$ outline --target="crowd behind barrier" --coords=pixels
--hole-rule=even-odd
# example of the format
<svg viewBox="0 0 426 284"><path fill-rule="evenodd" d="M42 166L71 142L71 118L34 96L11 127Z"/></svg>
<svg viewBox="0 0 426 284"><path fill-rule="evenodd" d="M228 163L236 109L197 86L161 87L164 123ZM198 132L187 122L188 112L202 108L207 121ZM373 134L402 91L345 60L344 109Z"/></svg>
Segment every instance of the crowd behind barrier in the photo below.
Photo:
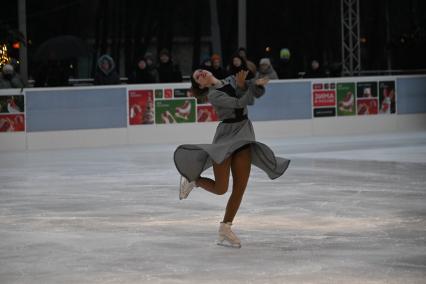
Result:
<svg viewBox="0 0 426 284"><path fill-rule="evenodd" d="M135 59L133 65L124 72L119 72L114 59L108 54L101 55L97 60L93 74L93 78L75 78L75 68L72 59L55 59L54 57L39 63L37 69L33 73L28 82L24 82L18 72L19 66L10 63L2 66L0 74L0 89L11 88L34 87L84 86L97 85L138 84L165 83L190 82L191 74L183 74L179 65L173 58L171 53L168 49L164 48L158 52L157 58L153 53L149 52ZM336 63L328 64L323 64L317 58L312 58L307 67L303 68L295 66L289 49L285 48L280 50L279 57L274 59L271 54L267 54L256 62L251 61L245 48L241 47L231 55L230 60L223 60L219 54L214 54L203 59L200 63L193 66L194 70L199 68L209 70L216 78L221 79L235 74L241 70L247 70L249 73L247 78L268 78L272 80L277 79L324 78L346 76L350 74L342 74L340 64ZM426 68L417 70L364 70L352 75L359 76L394 75L411 74L426 74Z"/></svg>

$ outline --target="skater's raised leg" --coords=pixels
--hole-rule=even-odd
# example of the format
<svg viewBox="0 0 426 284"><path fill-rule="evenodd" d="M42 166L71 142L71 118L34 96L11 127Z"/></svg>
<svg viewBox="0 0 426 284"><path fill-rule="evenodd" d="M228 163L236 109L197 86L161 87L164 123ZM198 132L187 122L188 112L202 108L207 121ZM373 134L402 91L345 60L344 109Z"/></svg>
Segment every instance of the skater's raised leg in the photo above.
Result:
<svg viewBox="0 0 426 284"><path fill-rule="evenodd" d="M206 190L210 192L218 195L222 195L226 193L228 189L230 172L232 157L226 159L220 164L213 163L213 169L215 180L207 178L201 177L196 180L196 186L201 187Z"/></svg>

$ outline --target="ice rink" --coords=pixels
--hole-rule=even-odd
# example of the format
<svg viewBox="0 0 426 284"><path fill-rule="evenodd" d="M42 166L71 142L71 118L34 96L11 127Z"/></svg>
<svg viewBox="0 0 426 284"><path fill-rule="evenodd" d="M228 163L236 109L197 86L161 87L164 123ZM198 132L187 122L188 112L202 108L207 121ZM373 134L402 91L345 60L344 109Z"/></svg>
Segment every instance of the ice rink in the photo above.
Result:
<svg viewBox="0 0 426 284"><path fill-rule="evenodd" d="M426 283L426 132L334 137L316 137L258 140L271 146L277 155L291 159L290 168L281 178L272 181L260 170L254 167L242 206L232 227L242 241L242 249L220 247L214 243L229 193L218 197L197 188L184 202L178 199L178 175L171 157L176 146L171 144L81 149L0 153L0 283L369 283Z"/></svg>

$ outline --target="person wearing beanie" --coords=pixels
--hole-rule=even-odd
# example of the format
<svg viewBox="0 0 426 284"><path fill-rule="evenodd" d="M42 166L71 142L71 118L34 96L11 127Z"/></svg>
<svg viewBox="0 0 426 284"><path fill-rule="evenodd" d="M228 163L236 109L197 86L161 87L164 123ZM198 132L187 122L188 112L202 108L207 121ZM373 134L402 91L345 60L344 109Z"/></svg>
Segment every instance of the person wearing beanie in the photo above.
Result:
<svg viewBox="0 0 426 284"><path fill-rule="evenodd" d="M162 49L159 53L159 62L157 70L158 70L159 78L159 82L163 83L174 82L182 82L183 80L180 68L178 65L174 63L171 57L170 52L166 49Z"/></svg>
<svg viewBox="0 0 426 284"><path fill-rule="evenodd" d="M213 54L211 57L211 61L212 65L209 71L211 71L211 72L214 76L215 77L220 80L225 78L228 74L224 68L222 66L222 60L219 54Z"/></svg>
<svg viewBox="0 0 426 284"><path fill-rule="evenodd" d="M0 89L15 88L23 88L26 86L25 85L21 77L15 72L14 67L10 64L5 64L1 70L0 77Z"/></svg>
<svg viewBox="0 0 426 284"><path fill-rule="evenodd" d="M269 58L262 58L259 63L259 67L258 72L257 72L255 77L256 79L263 78L267 78L272 80L274 79L278 79L278 76L276 72L272 66Z"/></svg>
<svg viewBox="0 0 426 284"><path fill-rule="evenodd" d="M276 63L274 67L275 70L277 74L280 79L288 79L297 77L295 70L294 72L295 67L293 65L294 63L292 59L291 61L291 54L290 49L286 48L282 48L279 53L279 59Z"/></svg>

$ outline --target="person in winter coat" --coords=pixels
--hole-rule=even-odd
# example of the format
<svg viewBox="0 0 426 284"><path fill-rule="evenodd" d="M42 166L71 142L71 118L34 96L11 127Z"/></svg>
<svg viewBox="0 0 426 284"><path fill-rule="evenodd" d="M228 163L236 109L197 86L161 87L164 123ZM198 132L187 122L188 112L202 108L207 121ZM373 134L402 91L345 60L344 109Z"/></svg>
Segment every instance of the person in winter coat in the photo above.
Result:
<svg viewBox="0 0 426 284"><path fill-rule="evenodd" d="M159 64L157 69L159 74L159 82L163 83L172 82L182 82L183 80L180 68L177 64L175 64L171 58L170 53L167 49L162 49L159 54L160 63Z"/></svg>
<svg viewBox="0 0 426 284"><path fill-rule="evenodd" d="M155 58L151 52L147 52L144 57L146 64L147 64L147 68L149 72L154 79L155 83L158 83L159 81L159 75L155 62Z"/></svg>
<svg viewBox="0 0 426 284"><path fill-rule="evenodd" d="M255 77L256 79L263 78L267 78L271 80L276 79L278 79L278 76L276 72L272 66L269 58L262 58L259 63L259 67Z"/></svg>
<svg viewBox="0 0 426 284"><path fill-rule="evenodd" d="M253 79L256 73L252 73L248 68L245 60L237 53L235 53L231 58L230 65L229 63L228 70L229 75L235 75L241 71L249 71L247 75L247 78L248 80Z"/></svg>
<svg viewBox="0 0 426 284"><path fill-rule="evenodd" d="M304 77L307 78L320 78L325 77L325 73L323 71L319 62L319 61L314 59L314 60L311 61L311 65L309 70L306 73Z"/></svg>
<svg viewBox="0 0 426 284"><path fill-rule="evenodd" d="M153 66L149 66L145 58L142 58L137 61L137 64L135 68L129 77L129 83L137 84L150 83L157 83L158 81L158 74L154 67Z"/></svg>
<svg viewBox="0 0 426 284"><path fill-rule="evenodd" d="M221 57L217 54L213 54L211 57L211 61L212 65L211 66L208 70L212 73L214 77L220 80L223 79L228 76L228 72L222 67L222 61Z"/></svg>
<svg viewBox="0 0 426 284"><path fill-rule="evenodd" d="M120 79L118 74L116 70L115 69L115 63L113 59L113 58L106 54L101 56L98 60L97 69L95 74L94 83L96 85L107 85L120 84Z"/></svg>
<svg viewBox="0 0 426 284"><path fill-rule="evenodd" d="M8 64L4 65L0 73L0 89L13 88L23 88L26 86L25 85L21 77L15 72L14 68L11 64Z"/></svg>
<svg viewBox="0 0 426 284"><path fill-rule="evenodd" d="M248 69L252 74L256 74L257 70L256 64L249 60L247 56L247 51L244 47L240 47L238 50L238 54L243 58Z"/></svg>

